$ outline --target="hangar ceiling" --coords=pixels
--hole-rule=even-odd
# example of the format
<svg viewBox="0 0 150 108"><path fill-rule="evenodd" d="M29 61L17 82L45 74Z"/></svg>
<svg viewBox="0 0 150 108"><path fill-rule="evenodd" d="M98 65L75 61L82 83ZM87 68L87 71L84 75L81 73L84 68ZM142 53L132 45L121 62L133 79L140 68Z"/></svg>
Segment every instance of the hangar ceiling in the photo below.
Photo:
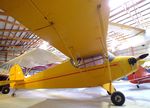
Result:
<svg viewBox="0 0 150 108"><path fill-rule="evenodd" d="M113 52L119 50L125 49L129 47L134 47L141 44L146 44L146 41L147 43L149 39L148 36L146 36L147 31L150 29L150 2L149 0L118 0L119 1L120 1L120 6L119 4L116 8L115 5L116 2L117 4L117 0L115 1L114 3L114 0L110 0L110 12L109 23L108 38L107 40L108 44L108 48ZM149 33L148 35L150 35Z"/></svg>
<svg viewBox="0 0 150 108"><path fill-rule="evenodd" d="M137 45L142 44L148 42L148 38L145 42L145 37L146 33L150 27L150 1L148 0L125 0L115 7L114 8L114 4L118 2L117 1L111 0L110 1L110 2L113 7L110 6L110 13L109 22L108 37L107 41L108 45L108 49L113 52L124 49L130 47L136 46L136 43L132 41L135 40L138 42ZM0 63L3 63L8 61L22 54L26 51L33 48L41 47L45 41L41 39L35 34L30 31L25 27L13 18L10 16L5 15L5 13L0 10ZM47 45L47 49L54 52L55 53L62 56L58 50L49 45ZM122 1L123 0L118 0L118 1Z"/></svg>
<svg viewBox="0 0 150 108"><path fill-rule="evenodd" d="M25 27L13 18L4 14L3 12L0 12L0 63L6 62L7 61L22 54L26 51L32 48L38 47L43 40L38 37L38 36L31 32Z"/></svg>

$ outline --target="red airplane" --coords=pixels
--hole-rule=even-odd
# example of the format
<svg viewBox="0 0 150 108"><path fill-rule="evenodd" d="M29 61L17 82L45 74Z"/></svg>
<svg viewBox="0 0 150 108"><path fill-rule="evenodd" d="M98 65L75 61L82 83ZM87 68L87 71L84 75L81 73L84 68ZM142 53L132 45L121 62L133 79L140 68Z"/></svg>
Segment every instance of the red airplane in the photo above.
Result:
<svg viewBox="0 0 150 108"><path fill-rule="evenodd" d="M132 83L137 84L137 88L139 88L139 84L148 83L150 83L150 73L148 73L148 71L144 68L141 66L139 66L139 69L135 72L131 74L128 76L128 80Z"/></svg>

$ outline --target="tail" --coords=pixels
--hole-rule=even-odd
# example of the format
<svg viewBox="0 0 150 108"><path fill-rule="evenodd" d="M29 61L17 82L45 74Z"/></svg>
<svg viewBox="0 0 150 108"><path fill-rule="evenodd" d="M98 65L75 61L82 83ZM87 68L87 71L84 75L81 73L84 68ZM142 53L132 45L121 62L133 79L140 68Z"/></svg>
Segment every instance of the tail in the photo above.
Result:
<svg viewBox="0 0 150 108"><path fill-rule="evenodd" d="M15 88L16 86L14 85L18 82L20 82L24 81L24 76L23 72L21 68L18 64L16 64L10 68L9 76L9 80L4 80L0 81L0 86L1 86L5 85L10 84L11 89L12 88Z"/></svg>
<svg viewBox="0 0 150 108"><path fill-rule="evenodd" d="M128 76L128 80L132 83L136 83L135 84L139 83L141 79L145 76L146 76L147 72L148 71L144 70L146 69L140 66L138 70L137 71L133 73Z"/></svg>
<svg viewBox="0 0 150 108"><path fill-rule="evenodd" d="M20 66L21 65L16 64L14 65L10 68L9 77L10 82L11 80L16 81L20 81L24 80L24 75L22 70Z"/></svg>

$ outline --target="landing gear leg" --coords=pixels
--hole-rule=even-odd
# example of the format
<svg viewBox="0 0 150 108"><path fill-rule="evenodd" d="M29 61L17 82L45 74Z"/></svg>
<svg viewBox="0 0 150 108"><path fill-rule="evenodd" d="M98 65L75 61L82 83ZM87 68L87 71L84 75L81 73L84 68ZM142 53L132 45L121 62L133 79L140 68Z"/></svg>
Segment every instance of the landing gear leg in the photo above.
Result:
<svg viewBox="0 0 150 108"><path fill-rule="evenodd" d="M124 94L118 91L115 91L117 92L112 93L111 98L112 103L117 106L122 106L124 103L125 102L125 98Z"/></svg>
<svg viewBox="0 0 150 108"><path fill-rule="evenodd" d="M108 95L110 95L114 92L116 91L116 90L112 83L105 83L107 84L103 84L102 87L107 91Z"/></svg>
<svg viewBox="0 0 150 108"><path fill-rule="evenodd" d="M123 105L125 101L125 97L124 94L118 91L116 91L115 87L111 84L113 83L107 83L102 86L106 91L107 89L107 92L110 96L111 94L111 100L114 105L118 106L122 106Z"/></svg>
<svg viewBox="0 0 150 108"><path fill-rule="evenodd" d="M111 93L108 91L107 90L108 95L109 95L113 94ZM116 91L115 87L114 89L114 93Z"/></svg>
<svg viewBox="0 0 150 108"><path fill-rule="evenodd" d="M140 88L139 84L135 85L138 87L136 88Z"/></svg>
<svg viewBox="0 0 150 108"><path fill-rule="evenodd" d="M139 84L140 86L140 81L139 80L136 86L138 87L136 88L140 88Z"/></svg>
<svg viewBox="0 0 150 108"><path fill-rule="evenodd" d="M16 95L16 93L14 93L18 90L16 88L11 95L13 97L17 96Z"/></svg>

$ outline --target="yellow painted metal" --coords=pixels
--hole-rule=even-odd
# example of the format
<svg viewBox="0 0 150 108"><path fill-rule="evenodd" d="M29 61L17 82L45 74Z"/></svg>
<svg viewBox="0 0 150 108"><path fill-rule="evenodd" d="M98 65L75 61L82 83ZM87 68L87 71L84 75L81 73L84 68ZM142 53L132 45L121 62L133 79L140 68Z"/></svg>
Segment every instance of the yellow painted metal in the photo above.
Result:
<svg viewBox="0 0 150 108"><path fill-rule="evenodd" d="M6 80L4 81L0 81L0 86L12 83L13 82L15 81Z"/></svg>
<svg viewBox="0 0 150 108"><path fill-rule="evenodd" d="M150 61L149 60L145 60L141 59L143 60L139 60L139 64L142 65L146 62Z"/></svg>
<svg viewBox="0 0 150 108"><path fill-rule="evenodd" d="M12 80L24 80L24 76L23 72L21 68L18 64L16 64L10 68L9 79Z"/></svg>
<svg viewBox="0 0 150 108"><path fill-rule="evenodd" d="M112 83L107 83L101 86L103 87L103 88L111 94L116 91Z"/></svg>
<svg viewBox="0 0 150 108"><path fill-rule="evenodd" d="M0 82L0 86L8 84L11 84L9 85L13 88L15 83L20 82L24 80L24 76L23 72L21 68L18 64L16 64L12 66L9 71L9 80L1 81Z"/></svg>
<svg viewBox="0 0 150 108"><path fill-rule="evenodd" d="M56 67L43 71L32 76L24 79L24 81L20 82L16 82L14 89L15 88L24 88L28 89L41 88L72 88L89 87L102 86L107 83L110 83L108 70L107 65L108 64L99 65L81 69L73 67L71 63L68 61L66 62L61 64L56 66ZM126 75L136 70L137 68L137 64L132 67L129 65L128 60L131 57L116 57L110 64L110 66L112 74L112 80L114 80L121 77Z"/></svg>
<svg viewBox="0 0 150 108"><path fill-rule="evenodd" d="M15 82L24 80L24 76L23 72L21 68L18 64L16 64L10 68L9 77L10 82L11 80L10 86L13 87L15 83Z"/></svg>
<svg viewBox="0 0 150 108"><path fill-rule="evenodd" d="M109 10L107 0L53 0L0 0L0 8L4 10L7 14L12 16L18 20L27 27L35 33L42 38L46 40L55 47L61 51L65 54L72 58L91 56L96 54L103 53L101 44L100 43L98 39L99 38L101 38L104 43L105 47L106 45L106 38L108 22ZM100 48L99 46L98 44L100 44Z"/></svg>

